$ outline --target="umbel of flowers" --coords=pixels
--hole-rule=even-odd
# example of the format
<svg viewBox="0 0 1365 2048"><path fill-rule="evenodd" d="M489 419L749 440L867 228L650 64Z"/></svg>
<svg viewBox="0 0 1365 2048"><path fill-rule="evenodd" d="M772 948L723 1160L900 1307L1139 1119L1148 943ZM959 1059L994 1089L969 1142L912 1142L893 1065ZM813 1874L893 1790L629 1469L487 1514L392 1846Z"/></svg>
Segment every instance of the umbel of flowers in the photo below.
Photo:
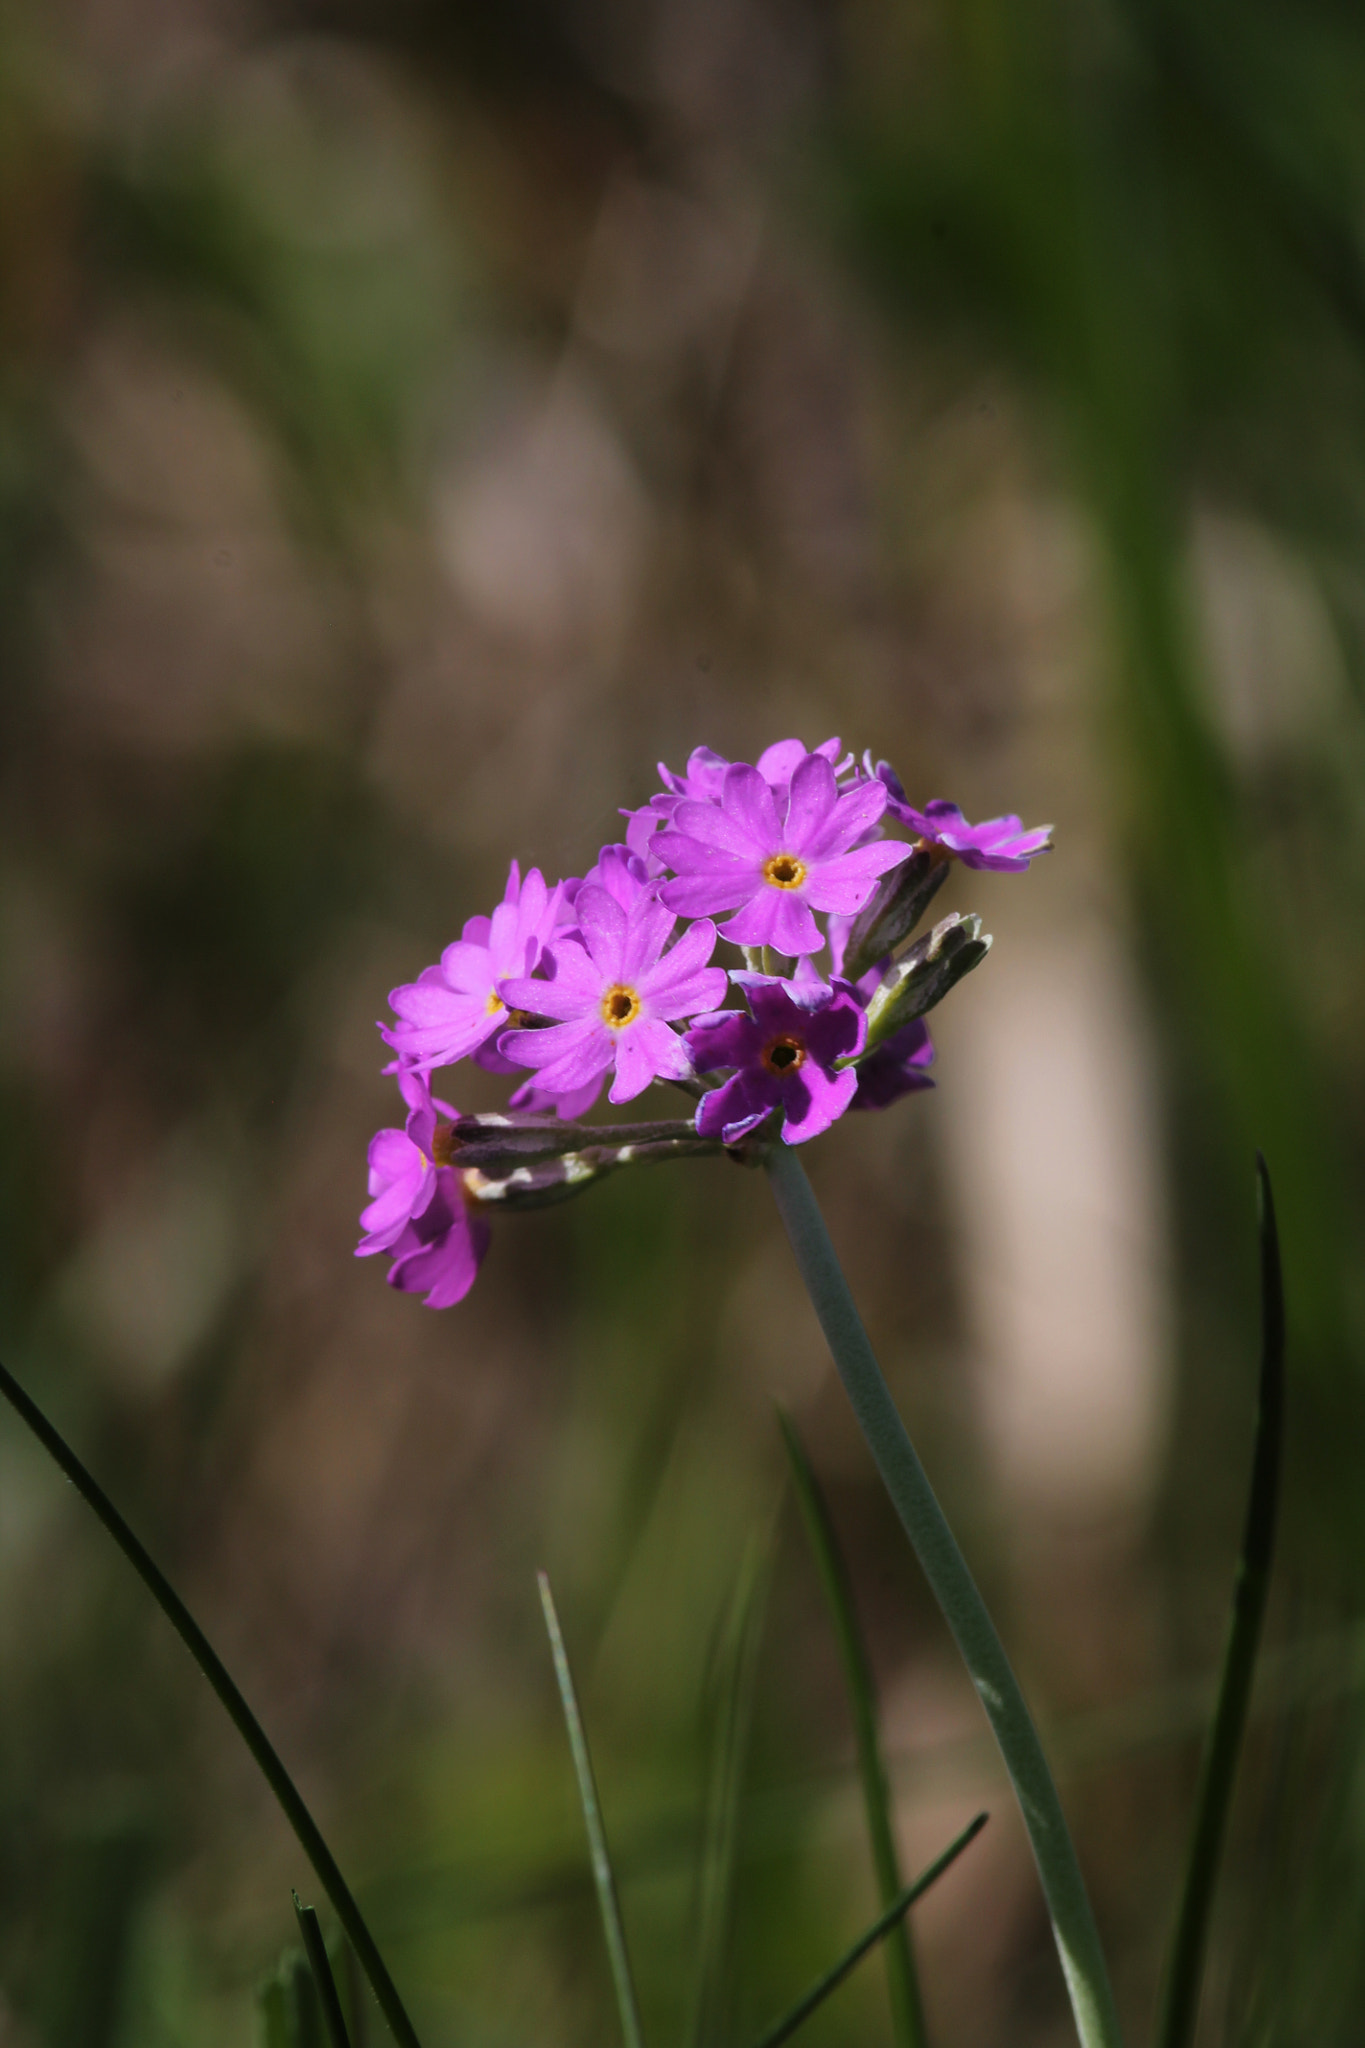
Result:
<svg viewBox="0 0 1365 2048"><path fill-rule="evenodd" d="M488 1247L490 1212L566 1198L613 1169L710 1152L754 1160L768 1142L805 1143L850 1110L879 1110L926 1086L933 1049L924 1017L990 948L977 916L955 913L913 936L951 864L1016 873L1050 845L1050 827L1025 831L1014 815L971 826L956 806L938 799L916 810L889 764L842 754L835 738L810 751L794 738L771 745L752 766L697 748L681 775L659 764L663 789L627 818L625 841L603 847L589 874L553 884L512 862L503 898L490 915L472 917L439 961L390 994L395 1022L379 1026L407 1113L403 1127L379 1131L369 1147L369 1194L357 1255L390 1254L389 1284L447 1308L467 1294ZM432 1092L432 1073L467 1060L518 1080L506 1114L466 1116ZM594 1128L581 1123L603 1089L619 1105L663 1084L693 1099L690 1117Z"/></svg>

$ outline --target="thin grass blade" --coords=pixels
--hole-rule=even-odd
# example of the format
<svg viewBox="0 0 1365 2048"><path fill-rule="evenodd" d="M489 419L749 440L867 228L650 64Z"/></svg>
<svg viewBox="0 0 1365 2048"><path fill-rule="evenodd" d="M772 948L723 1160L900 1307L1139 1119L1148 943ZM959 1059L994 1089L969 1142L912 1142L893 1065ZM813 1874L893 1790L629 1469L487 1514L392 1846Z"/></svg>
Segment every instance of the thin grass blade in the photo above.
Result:
<svg viewBox="0 0 1365 2048"><path fill-rule="evenodd" d="M543 1571L538 1574L539 1589L588 1839L594 1881L626 2048L643 2048L643 2035L620 1909L590 1756L570 1666L548 1577Z"/></svg>
<svg viewBox="0 0 1365 2048"><path fill-rule="evenodd" d="M778 2048L793 2035L879 1941L891 1931L915 1902L938 1880L983 1828L989 1816L982 1811L931 1865L905 1889L829 1971L824 1974L797 2003L762 2036L756 2048Z"/></svg>
<svg viewBox="0 0 1365 2048"><path fill-rule="evenodd" d="M156 1601L218 1697L273 1792L351 1942L399 2048L420 2048L418 2037L377 1946L327 1844L273 1746L201 1628L102 1489L56 1429L14 1377L0 1363L0 1391L86 1501Z"/></svg>
<svg viewBox="0 0 1365 2048"><path fill-rule="evenodd" d="M748 1546L728 1615L721 1660L720 1708L713 1749L700 1874L696 1976L689 2038L693 2048L710 2048L719 2036L728 1949L740 1801L752 1722L752 1709L770 1556L767 1543L757 1538Z"/></svg>
<svg viewBox="0 0 1365 2048"><path fill-rule="evenodd" d="M855 1608L850 1577L826 1501L792 1418L779 1406L778 1414L800 1511L832 1620L854 1722L858 1767L878 1889L884 1907L889 1908L905 1888L893 1827L890 1787L879 1738L876 1697L865 1643ZM926 2031L910 1932L902 1915L887 1930L884 1948L894 2039L900 2048L925 2048Z"/></svg>
<svg viewBox="0 0 1365 2048"><path fill-rule="evenodd" d="M350 2048L342 2007L316 1910L301 1903L298 1893L294 1891L292 1899L331 2048Z"/></svg>
<svg viewBox="0 0 1365 2048"><path fill-rule="evenodd" d="M1250 1702L1256 1657L1269 1589L1277 1514L1284 1420L1285 1315L1279 1247L1271 1183L1264 1158L1257 1154L1262 1345L1251 1480L1218 1699L1201 1767L1187 1870L1172 1943L1157 2037L1158 2048L1189 2048L1197 2018L1207 1932L1236 1770Z"/></svg>

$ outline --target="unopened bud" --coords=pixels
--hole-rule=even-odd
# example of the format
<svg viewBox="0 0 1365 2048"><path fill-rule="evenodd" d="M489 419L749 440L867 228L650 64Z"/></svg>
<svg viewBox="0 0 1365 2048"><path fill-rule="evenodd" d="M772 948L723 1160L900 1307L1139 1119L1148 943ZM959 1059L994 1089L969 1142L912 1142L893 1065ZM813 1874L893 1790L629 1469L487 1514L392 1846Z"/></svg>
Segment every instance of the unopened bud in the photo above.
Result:
<svg viewBox="0 0 1365 2048"><path fill-rule="evenodd" d="M487 1181L501 1183L512 1179L520 1169L542 1162L551 1162L606 1142L619 1147L645 1145L692 1137L694 1129L691 1120L670 1120L646 1124L597 1127L545 1117L510 1114L463 1115L452 1125L437 1126L438 1164L480 1173ZM552 1179L557 1170L550 1166Z"/></svg>
<svg viewBox="0 0 1365 2048"><path fill-rule="evenodd" d="M537 1158L527 1158L496 1173L472 1167L463 1170L466 1197L480 1206L497 1205L506 1209L527 1209L550 1205L573 1197L594 1182L621 1168L716 1154L726 1149L721 1140L699 1137L690 1125L660 1124L652 1126L578 1127L581 1134L600 1141Z"/></svg>
<svg viewBox="0 0 1365 2048"><path fill-rule="evenodd" d="M953 986L983 960L992 942L990 935L981 936L981 920L977 915L955 913L939 922L892 966L868 1003L865 1053L941 1002Z"/></svg>
<svg viewBox="0 0 1365 2048"><path fill-rule="evenodd" d="M875 892L848 931L841 975L854 982L878 961L890 954L915 928L952 865L928 847L918 847L905 861L882 878Z"/></svg>

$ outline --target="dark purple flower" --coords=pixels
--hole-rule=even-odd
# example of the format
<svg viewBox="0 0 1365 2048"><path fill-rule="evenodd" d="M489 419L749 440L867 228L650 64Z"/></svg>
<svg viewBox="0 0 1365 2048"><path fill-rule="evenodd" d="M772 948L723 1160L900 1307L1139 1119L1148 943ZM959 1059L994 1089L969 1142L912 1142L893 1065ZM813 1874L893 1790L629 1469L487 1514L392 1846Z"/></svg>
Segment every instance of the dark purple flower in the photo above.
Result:
<svg viewBox="0 0 1365 2048"><path fill-rule="evenodd" d="M935 1057L929 1030L922 1017L911 1021L857 1062L858 1085L850 1107L855 1110L884 1109L906 1094L934 1087L934 1081L924 1070ZM889 962L884 960L871 967L853 984L843 976L843 962L851 920L831 917L829 927L833 987L847 990L864 1010L877 989ZM797 972L801 979L819 978L812 963L802 962Z"/></svg>
<svg viewBox="0 0 1365 2048"><path fill-rule="evenodd" d="M856 1070L858 1084L850 1106L854 1110L883 1110L908 1093L934 1087L934 1080L923 1070L934 1060L934 1049L928 1028L923 1019L917 1018L908 1023L878 1046L858 1064Z"/></svg>
<svg viewBox="0 0 1365 2048"><path fill-rule="evenodd" d="M779 1107L785 1112L781 1135L787 1144L804 1142L824 1131L850 1106L858 1085L858 1070L836 1064L860 1051L867 1030L863 1010L849 989L834 989L814 978L788 980L738 973L731 977L746 993L750 1012L724 1011L696 1020L686 1037L686 1045L698 1072L735 1068L730 1078L704 1096L695 1115L698 1133L732 1143L751 1132Z"/></svg>
<svg viewBox="0 0 1365 2048"><path fill-rule="evenodd" d="M745 946L769 945L787 956L813 953L825 943L811 910L852 914L864 905L880 875L906 858L910 848L899 842L877 841L859 846L880 819L888 798L878 780L865 780L841 795L830 761L819 753L805 755L793 771L787 791L774 790L757 768L738 763L727 769L718 803L682 799L654 844L659 857L674 869L675 879L661 885L660 901L686 917L727 909L737 912L721 928L722 936Z"/></svg>
<svg viewBox="0 0 1365 2048"><path fill-rule="evenodd" d="M1032 858L1051 848L1051 825L1024 831L1020 817L1012 814L970 825L957 805L941 799L931 800L922 811L911 806L893 769L884 761L873 766L869 757L865 757L865 769L869 778L879 781L888 792L887 812L928 846L946 858L954 857L971 869L1018 873L1027 869Z"/></svg>
<svg viewBox="0 0 1365 2048"><path fill-rule="evenodd" d="M642 891L628 909L603 885L584 883L575 900L577 934L555 939L545 958L551 979L512 978L502 984L505 1000L525 1012L562 1020L547 1028L508 1031L501 1048L521 1064L539 1070L539 1085L555 1096L586 1089L614 1068L610 1101L629 1101L656 1078L688 1079L691 1072L681 1039L669 1022L715 1007L726 987L725 971L708 967L717 934L709 919L692 924L670 951L663 951L677 921L672 913Z"/></svg>
<svg viewBox="0 0 1365 2048"><path fill-rule="evenodd" d="M490 1228L467 1192L464 1174L441 1162L438 1110L453 1119L457 1113L452 1106L431 1096L428 1080L414 1069L398 1069L398 1084L410 1108L405 1128L379 1131L369 1146L369 1192L372 1199L359 1218L365 1234L356 1249L356 1257L387 1251L393 1259L387 1281L402 1291L425 1293L430 1308L453 1306L469 1291L488 1247Z"/></svg>
<svg viewBox="0 0 1365 2048"><path fill-rule="evenodd" d="M394 988L389 999L400 1022L380 1031L404 1064L425 1070L451 1064L488 1046L483 1063L502 1071L493 1042L506 1026L509 1017L498 986L505 977L532 973L561 914L563 884L551 891L536 868L522 882L516 861L512 862L504 898L490 917L473 917L465 923L461 939L445 949L439 965L426 968L415 983Z"/></svg>

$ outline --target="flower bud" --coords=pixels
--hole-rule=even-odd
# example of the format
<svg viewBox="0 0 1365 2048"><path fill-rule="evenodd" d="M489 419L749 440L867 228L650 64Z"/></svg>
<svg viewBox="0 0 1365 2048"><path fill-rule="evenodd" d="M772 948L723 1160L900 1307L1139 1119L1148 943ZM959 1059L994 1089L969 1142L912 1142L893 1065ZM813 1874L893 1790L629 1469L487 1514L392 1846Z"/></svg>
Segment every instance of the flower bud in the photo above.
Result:
<svg viewBox="0 0 1365 2048"><path fill-rule="evenodd" d="M929 848L917 848L902 865L884 876L864 909L859 913L847 936L841 973L853 982L909 936L947 875L951 863Z"/></svg>
<svg viewBox="0 0 1365 2048"><path fill-rule="evenodd" d="M495 1204L504 1209L538 1208L573 1197L594 1182L621 1168L716 1154L724 1149L721 1140L698 1136L691 1125L662 1124L634 1127L642 1136L631 1137L631 1126L611 1128L605 1142L594 1142L538 1158L524 1158L520 1164L506 1163L498 1174L475 1168L464 1169L466 1197L481 1208ZM605 1133L579 1127L580 1135L601 1139Z"/></svg>
<svg viewBox="0 0 1365 2048"><path fill-rule="evenodd" d="M437 1126L441 1150L440 1163L479 1173L488 1183L511 1183L521 1169L546 1163L551 1181L564 1178L551 1163L602 1142L604 1129L552 1118L489 1113L459 1117L453 1125ZM610 1143L617 1148L649 1146L693 1136L691 1120L669 1120L643 1124L604 1127Z"/></svg>
<svg viewBox="0 0 1365 2048"><path fill-rule="evenodd" d="M956 983L981 962L992 943L990 935L981 936L981 920L977 915L954 913L939 922L892 966L867 1004L866 1053L942 1001Z"/></svg>

